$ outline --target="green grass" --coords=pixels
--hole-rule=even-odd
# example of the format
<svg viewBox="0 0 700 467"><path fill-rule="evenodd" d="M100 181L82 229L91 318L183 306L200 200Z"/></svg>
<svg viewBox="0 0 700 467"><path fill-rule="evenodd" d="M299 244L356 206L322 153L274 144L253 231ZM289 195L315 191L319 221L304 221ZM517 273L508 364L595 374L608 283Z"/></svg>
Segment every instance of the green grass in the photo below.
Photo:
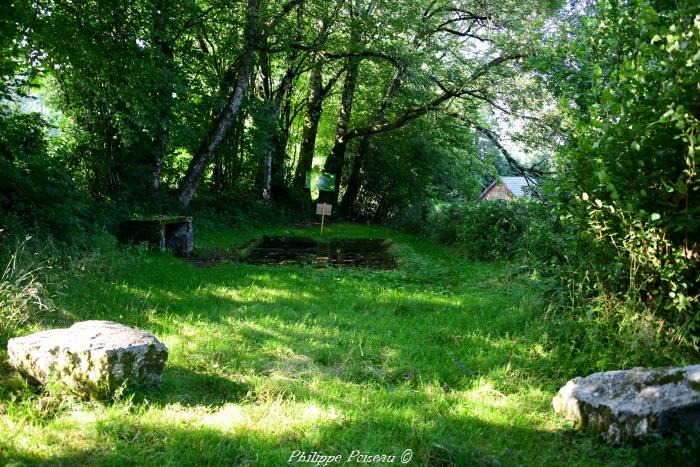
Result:
<svg viewBox="0 0 700 467"><path fill-rule="evenodd" d="M20 377L2 365L0 374L0 464L211 465L285 465L294 450L348 456L353 452L398 455L411 448L413 465L628 465L638 461L634 448L610 448L593 435L579 433L553 413L550 403L555 391L576 373L567 360L566 349L552 344L557 324L547 319L537 283L516 274L513 265L469 262L456 250L439 246L388 229L331 223L325 236L393 238L400 267L392 271L319 270L308 267L261 267L230 262L204 269L167 255L122 249L83 258L65 273L66 280L54 300L57 310L52 325L87 319L107 319L153 331L171 350L160 388L126 391L111 402L81 402L64 395L33 394ZM235 248L264 233L317 235L316 229L273 228L195 232L202 250Z"/></svg>

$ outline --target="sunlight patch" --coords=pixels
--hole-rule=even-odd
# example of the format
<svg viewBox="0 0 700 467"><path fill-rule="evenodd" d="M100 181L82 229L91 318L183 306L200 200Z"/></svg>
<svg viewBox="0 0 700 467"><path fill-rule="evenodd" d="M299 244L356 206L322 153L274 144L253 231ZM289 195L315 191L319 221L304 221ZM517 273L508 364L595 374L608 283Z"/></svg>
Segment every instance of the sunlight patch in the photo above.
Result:
<svg viewBox="0 0 700 467"><path fill-rule="evenodd" d="M237 427L240 427L251 424L251 420L242 407L238 405L229 403L224 405L221 409L203 418L203 423L209 426L214 427L222 431L229 431Z"/></svg>
<svg viewBox="0 0 700 467"><path fill-rule="evenodd" d="M316 370L317 368L312 359L305 355L296 353L287 348L278 348L270 353L276 358L275 365L266 370L265 374L274 380L288 380L286 381L296 380L303 376Z"/></svg>
<svg viewBox="0 0 700 467"><path fill-rule="evenodd" d="M506 405L508 401L508 397L496 389L489 383L482 380L476 388L466 392L465 395L468 400L478 403L501 407Z"/></svg>
<svg viewBox="0 0 700 467"><path fill-rule="evenodd" d="M69 417L71 420L81 424L82 425L86 424L95 423L98 418L98 414L93 410L77 409L71 413Z"/></svg>

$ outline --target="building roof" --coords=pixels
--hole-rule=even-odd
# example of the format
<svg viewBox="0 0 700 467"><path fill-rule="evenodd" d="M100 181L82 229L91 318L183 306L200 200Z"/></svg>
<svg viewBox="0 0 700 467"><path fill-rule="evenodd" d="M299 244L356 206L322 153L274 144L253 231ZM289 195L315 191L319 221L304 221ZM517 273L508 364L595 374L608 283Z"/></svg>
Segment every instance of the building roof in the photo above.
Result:
<svg viewBox="0 0 700 467"><path fill-rule="evenodd" d="M504 176L500 177L500 184L504 185L513 195L515 197L520 197L526 194L523 189L534 184L533 180L529 180L524 177L510 176ZM499 180L496 180L488 186L481 194L480 197L483 198L491 189L494 186L499 182Z"/></svg>
<svg viewBox="0 0 700 467"><path fill-rule="evenodd" d="M523 189L533 183L528 181L525 177L516 177L512 176L510 177L500 177L503 183L511 192L514 196L519 197L525 195Z"/></svg>

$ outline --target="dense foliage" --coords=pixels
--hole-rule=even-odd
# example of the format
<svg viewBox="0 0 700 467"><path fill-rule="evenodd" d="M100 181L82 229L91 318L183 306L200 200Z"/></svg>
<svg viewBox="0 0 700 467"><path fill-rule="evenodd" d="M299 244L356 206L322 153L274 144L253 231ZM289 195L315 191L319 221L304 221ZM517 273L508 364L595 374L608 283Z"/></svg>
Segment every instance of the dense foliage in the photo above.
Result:
<svg viewBox="0 0 700 467"><path fill-rule="evenodd" d="M565 262L558 265L562 278L580 300L592 299L599 312L617 315L616 320L635 326L650 322L663 340L697 349L700 340L700 182L697 175L698 120L700 116L700 5L696 2L669 2L646 0L623 2L608 0L595 3L581 14L571 16L545 63L551 86L567 118L564 121L568 142L557 155L558 182L551 189L561 221L572 238Z"/></svg>
<svg viewBox="0 0 700 467"><path fill-rule="evenodd" d="M216 463L281 464L289 450L318 445L383 450L387 445L412 447L425 465L574 464L672 464L697 458L697 434L614 449L572 433L550 410L551 393L572 376L633 366L685 365L700 356L700 188L696 157L700 111L700 3L696 0L13 0L0 3L0 458L32 463ZM10 336L85 319L111 319L154 330L172 351L162 387L142 394L116 394L111 404L84 404L48 389L36 392L7 362L5 346ZM398 268L382 271L260 267L234 262L243 244L266 234L315 236L314 201L334 205L326 236L391 238ZM126 217L157 214L195 215L197 266L139 245L118 245L113 232ZM482 190L503 175L525 176L537 182L531 197L502 201L479 201ZM321 192L306 184L307 174L319 172L335 177L335 188ZM371 222L400 225L403 231L375 225Z"/></svg>
<svg viewBox="0 0 700 467"><path fill-rule="evenodd" d="M427 0L405 4L357 0L340 2L251 0L230 5L222 2L176 2L164 0L66 2L58 0L19 1L8 7L3 19L3 87L26 108L29 85L35 86L34 94L51 109L64 149L60 163L77 188L95 202L109 206L121 216L137 212L186 209L208 192L223 204L244 197L306 207L312 194L304 185L306 174L315 167L337 176L336 192L322 193L322 200L338 205L344 215L383 218L395 214L407 203L456 191L472 196L484 169L478 140L491 132L492 111L521 108L521 99L505 97L518 86L522 58L533 51L532 39L558 2L436 2ZM542 87L526 90L536 96Z"/></svg>
<svg viewBox="0 0 700 467"><path fill-rule="evenodd" d="M556 279L553 297L580 313L606 316L616 328L641 326L656 336L698 350L698 266L700 219L695 149L697 145L700 18L696 1L604 0L579 3L528 1L421 0L416 2L285 0L263 1L84 0L13 1L0 7L0 225L6 240L30 230L70 244L134 214L188 212L228 222L273 222L313 214L312 199L334 204L334 216L380 221L395 220L446 243L458 245L476 259L528 259L537 273ZM500 174L548 179L536 200L511 203L476 203L479 192ZM306 176L312 169L336 175L336 190L318 192L305 186Z"/></svg>
<svg viewBox="0 0 700 467"><path fill-rule="evenodd" d="M501 200L482 202L465 201L439 202L423 206L419 211L409 210L410 218L403 219L402 225L407 229L419 232L441 243L458 246L473 259L482 260L531 260L535 262L549 262L556 259L563 249L563 241L551 221L550 208L536 200L525 198L512 201Z"/></svg>
<svg viewBox="0 0 700 467"><path fill-rule="evenodd" d="M26 226L61 240L67 240L72 235L85 231L91 222L87 212L88 201L86 197L77 191L74 181L65 169L65 161L49 147L47 136L47 124L40 114L15 112L0 113L0 158L0 218L5 230L21 231L21 226Z"/></svg>

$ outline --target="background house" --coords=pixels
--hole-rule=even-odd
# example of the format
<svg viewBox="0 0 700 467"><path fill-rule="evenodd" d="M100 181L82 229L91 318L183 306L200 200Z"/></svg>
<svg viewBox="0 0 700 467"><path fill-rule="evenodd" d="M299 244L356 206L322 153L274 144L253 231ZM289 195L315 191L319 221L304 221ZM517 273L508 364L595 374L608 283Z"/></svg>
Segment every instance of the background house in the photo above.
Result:
<svg viewBox="0 0 700 467"><path fill-rule="evenodd" d="M481 193L480 198L482 200L492 200L496 199L509 200L527 195L527 193L523 189L529 186L533 186L534 182L523 177L509 176L504 176L494 181Z"/></svg>

